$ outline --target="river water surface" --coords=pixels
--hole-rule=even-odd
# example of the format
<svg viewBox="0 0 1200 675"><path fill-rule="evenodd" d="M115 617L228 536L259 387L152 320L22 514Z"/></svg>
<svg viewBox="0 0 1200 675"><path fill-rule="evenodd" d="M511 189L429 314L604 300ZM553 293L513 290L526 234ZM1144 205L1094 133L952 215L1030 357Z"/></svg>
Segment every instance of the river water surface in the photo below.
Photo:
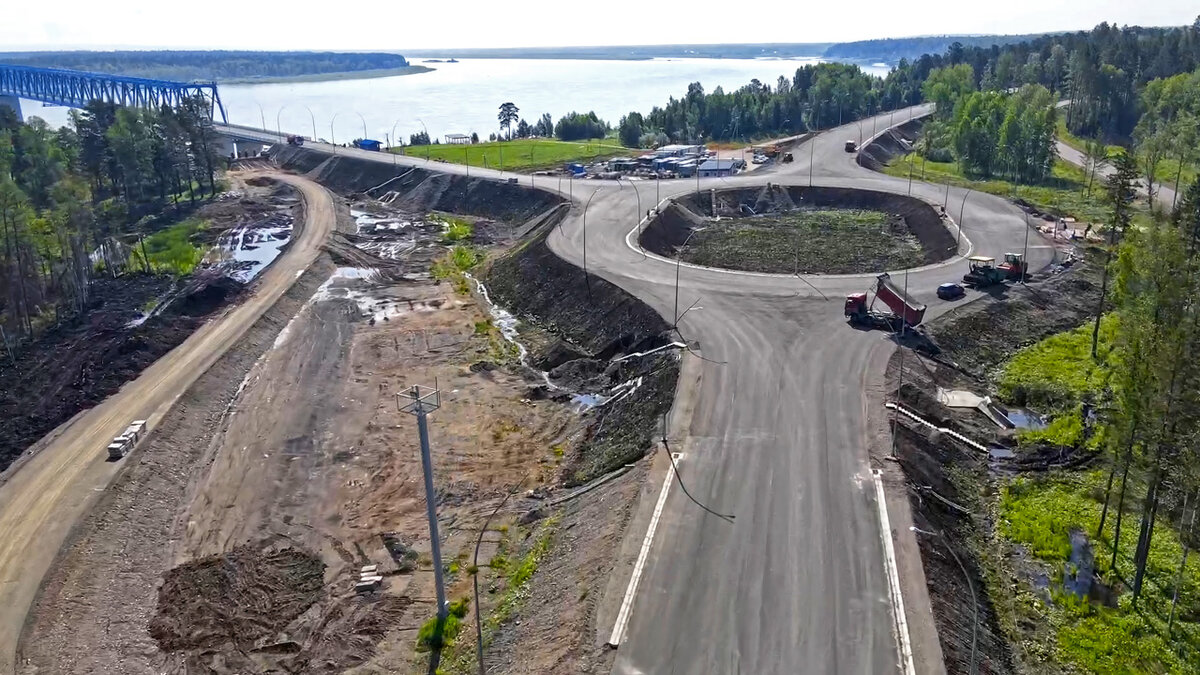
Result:
<svg viewBox="0 0 1200 675"><path fill-rule="evenodd" d="M451 133L477 133L484 139L497 129L498 105L509 100L518 106L521 114L531 125L547 112L556 120L570 111L592 111L615 126L621 116L631 111L649 112L652 107L666 104L669 97L682 98L691 82L700 81L708 92L720 85L730 92L755 78L773 87L780 75L790 78L798 67L822 60L815 58L707 59L694 58L638 60L469 59L454 63L428 63L433 72L384 78L269 84L221 84L220 94L231 123L276 129L342 142L365 136L385 141L395 137L405 139L426 127L435 139ZM67 122L67 110L23 100L25 116L40 116L56 126ZM863 68L876 75L885 75L888 69L881 64Z"/></svg>

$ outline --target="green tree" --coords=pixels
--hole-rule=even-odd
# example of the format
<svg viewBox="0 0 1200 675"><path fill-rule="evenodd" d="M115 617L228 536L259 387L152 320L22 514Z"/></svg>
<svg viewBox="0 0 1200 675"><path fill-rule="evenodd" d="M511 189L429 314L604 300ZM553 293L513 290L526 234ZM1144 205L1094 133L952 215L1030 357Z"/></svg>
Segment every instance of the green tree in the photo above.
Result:
<svg viewBox="0 0 1200 675"><path fill-rule="evenodd" d="M618 135L622 144L627 147L634 148L639 147L640 140L643 133L643 118L641 114L636 112L632 112L621 118L618 128Z"/></svg>
<svg viewBox="0 0 1200 675"><path fill-rule="evenodd" d="M511 139L511 127L519 118L519 109L513 102L504 102L499 107L498 120L502 131L507 132Z"/></svg>
<svg viewBox="0 0 1200 675"><path fill-rule="evenodd" d="M930 71L922 86L922 93L925 99L935 103L937 116L942 119L948 119L953 116L955 105L961 97L975 90L975 81L973 68L968 64L964 63L958 65L936 68Z"/></svg>

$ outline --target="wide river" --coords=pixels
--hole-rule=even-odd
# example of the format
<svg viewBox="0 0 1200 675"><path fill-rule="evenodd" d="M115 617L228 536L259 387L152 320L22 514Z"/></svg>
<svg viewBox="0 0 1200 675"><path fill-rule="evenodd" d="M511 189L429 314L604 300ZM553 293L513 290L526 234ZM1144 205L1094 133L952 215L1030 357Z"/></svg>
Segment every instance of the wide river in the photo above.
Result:
<svg viewBox="0 0 1200 675"><path fill-rule="evenodd" d="M426 128L435 139L451 133L477 133L484 139L498 128L497 115L499 104L510 101L518 105L521 115L532 125L546 112L556 120L570 111L593 111L614 126L629 111L649 112L652 107L665 105L670 97L685 96L688 84L699 80L708 92L720 86L729 92L756 79L773 86L780 75L790 78L798 67L822 60L816 57L785 59L658 59L638 61L521 59L471 59L453 63L412 62L437 69L431 72L395 77L318 82L220 85L220 94L231 123L288 131L343 142L366 136L385 141L398 137L407 142L409 135ZM25 116L39 116L58 126L67 121L66 109L42 107L40 103L22 101ZM881 64L863 68L882 77L889 70Z"/></svg>

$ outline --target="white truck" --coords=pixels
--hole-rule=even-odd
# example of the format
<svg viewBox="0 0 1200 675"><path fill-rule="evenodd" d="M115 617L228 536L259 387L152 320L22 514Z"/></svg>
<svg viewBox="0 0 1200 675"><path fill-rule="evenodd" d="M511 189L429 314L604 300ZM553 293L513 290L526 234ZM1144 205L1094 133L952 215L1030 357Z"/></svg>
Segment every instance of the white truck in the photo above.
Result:
<svg viewBox="0 0 1200 675"><path fill-rule="evenodd" d="M108 458L115 461L124 457L140 440L144 432L146 424L146 420L136 420L129 424L122 434L114 438L112 442L107 446Z"/></svg>

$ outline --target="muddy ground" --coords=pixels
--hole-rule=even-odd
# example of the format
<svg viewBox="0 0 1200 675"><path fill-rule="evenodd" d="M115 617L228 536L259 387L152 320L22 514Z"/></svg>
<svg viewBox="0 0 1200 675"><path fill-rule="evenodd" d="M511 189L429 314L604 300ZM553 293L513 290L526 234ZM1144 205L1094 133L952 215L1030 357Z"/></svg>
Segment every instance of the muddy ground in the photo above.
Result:
<svg viewBox="0 0 1200 675"><path fill-rule="evenodd" d="M1087 454L1019 452L1013 458L997 458L902 417L896 435L896 455L906 477L915 527L934 534L918 534L928 590L948 673L1042 672L1030 667L1032 654L1025 654L985 589L1015 585L1017 578L996 569L991 532L995 524L993 478L1022 471L1043 471L1052 466L1078 466L1092 460ZM936 387L970 390L982 395L991 393L990 382L998 367L1017 350L1050 335L1080 325L1090 318L1099 296L1100 265L1089 261L1029 283L1026 287L1005 286L992 295L963 306L930 322L925 328L942 350L938 362L905 349L900 401L940 427L950 428L986 446L1014 446L1012 437L974 409L947 408L936 401ZM889 365L889 389L895 393L902 359L898 352ZM1022 626L1023 630L1037 630L1037 626Z"/></svg>
<svg viewBox="0 0 1200 675"><path fill-rule="evenodd" d="M114 278L103 277L92 279L86 311L41 334L36 340L15 346L12 359L0 354L0 472L39 439L81 411L91 407L140 374L142 370L182 342L210 316L239 297L244 283L226 276L227 269L201 269L186 278L130 272ZM272 185L239 186L237 192L201 206L194 214L213 223L203 236L214 242L225 230L283 211L289 218L296 197Z"/></svg>
<svg viewBox="0 0 1200 675"><path fill-rule="evenodd" d="M930 264L945 260L955 253L956 243L938 209L918 199L902 195L857 189L774 185L758 188L717 190L684 196L670 203L647 224L639 239L644 247L662 256L673 257L682 253L686 260L722 267L774 273L856 273L892 269L905 264ZM841 209L880 212L884 228L848 228L804 222L822 212ZM715 236L721 245L705 247L705 242ZM781 230L794 230L794 236L777 236Z"/></svg>
<svg viewBox="0 0 1200 675"><path fill-rule="evenodd" d="M595 612L645 469L623 467L643 455L673 395L679 356L672 350L613 362L634 348L660 345L663 320L613 286L596 296L632 329L593 333L554 330L574 319L551 306L528 307L518 340L530 342L531 352L522 360L504 313L496 314L473 285L431 279L428 266L446 252L433 218L386 193L370 197L351 190L356 197L324 255L251 333L185 396L81 529L44 589L24 639L22 672L203 673L300 672L426 672L433 657L445 672L474 672L474 612L466 615L461 636L437 655L417 650L418 631L434 613L433 575L415 420L398 408L411 385L439 386L440 406L429 418L442 547L449 599L474 604L471 573L477 570L489 672L578 672L603 667L612 654L595 644ZM498 219L510 207L465 216L475 224L474 244L486 248L522 230L526 223ZM356 594L360 566L374 564L384 579L377 592ZM559 263L557 280L568 297L585 293L568 265ZM527 261L507 277L514 283L541 283L541 270ZM614 468L612 479L576 495L572 487ZM351 212L372 226L356 228Z"/></svg>

